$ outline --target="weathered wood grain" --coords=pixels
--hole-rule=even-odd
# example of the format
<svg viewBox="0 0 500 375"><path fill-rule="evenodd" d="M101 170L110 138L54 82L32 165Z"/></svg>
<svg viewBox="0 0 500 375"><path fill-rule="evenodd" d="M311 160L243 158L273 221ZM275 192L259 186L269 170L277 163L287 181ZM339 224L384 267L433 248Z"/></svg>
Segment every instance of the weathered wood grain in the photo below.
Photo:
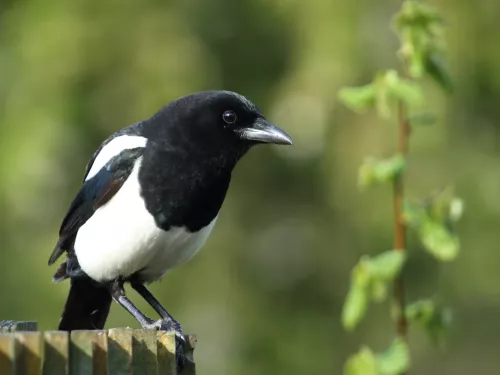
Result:
<svg viewBox="0 0 500 375"><path fill-rule="evenodd" d="M57 331L46 331L44 334L43 368L42 375L69 375L69 335L67 332Z"/></svg>
<svg viewBox="0 0 500 375"><path fill-rule="evenodd" d="M13 336L5 334L0 334L0 374L4 375L14 375L15 350L15 340Z"/></svg>
<svg viewBox="0 0 500 375"><path fill-rule="evenodd" d="M88 331L82 330L80 331L72 331L70 335L70 345L69 352L70 364L69 366L71 375L88 375L93 373L93 352L95 339L97 335L97 331Z"/></svg>
<svg viewBox="0 0 500 375"><path fill-rule="evenodd" d="M19 375L41 375L42 368L41 364L42 360L41 341L41 336L40 332L16 332L14 336L16 340L15 347L15 373Z"/></svg>
<svg viewBox="0 0 500 375"><path fill-rule="evenodd" d="M133 344L132 371L133 375L142 375L157 374L158 372L157 357L157 351L156 330L146 330L138 329L133 331Z"/></svg>
<svg viewBox="0 0 500 375"><path fill-rule="evenodd" d="M108 375L108 367L107 363L108 359L108 340L107 331L103 330L95 331L96 333L94 345L93 360L93 375ZM109 375L113 375L110 372Z"/></svg>
<svg viewBox="0 0 500 375"><path fill-rule="evenodd" d="M157 338L158 374L176 374L175 346L175 333L168 333L164 331L158 331L157 334Z"/></svg>
<svg viewBox="0 0 500 375"><path fill-rule="evenodd" d="M128 328L124 329L112 329L108 331L108 369L111 375L132 375L132 340L133 330Z"/></svg>

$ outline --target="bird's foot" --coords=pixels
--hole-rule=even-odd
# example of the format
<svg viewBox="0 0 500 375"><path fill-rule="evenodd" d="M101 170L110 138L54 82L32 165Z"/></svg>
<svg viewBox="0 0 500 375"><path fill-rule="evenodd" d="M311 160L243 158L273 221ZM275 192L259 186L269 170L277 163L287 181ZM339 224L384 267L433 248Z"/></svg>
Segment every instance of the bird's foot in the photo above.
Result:
<svg viewBox="0 0 500 375"><path fill-rule="evenodd" d="M143 328L148 329L153 329L162 330L170 332L175 332L176 337L185 342L182 326L176 321L172 319L167 320L165 319L159 319L155 321L150 318L147 323L143 325Z"/></svg>
<svg viewBox="0 0 500 375"><path fill-rule="evenodd" d="M179 375L182 371L186 363L186 358L184 354L184 349L186 342L181 325L177 321L173 320L168 320L158 319L156 322L151 319L147 323L143 325L143 328L148 329L154 329L166 331L175 333L176 349L176 354L177 372Z"/></svg>

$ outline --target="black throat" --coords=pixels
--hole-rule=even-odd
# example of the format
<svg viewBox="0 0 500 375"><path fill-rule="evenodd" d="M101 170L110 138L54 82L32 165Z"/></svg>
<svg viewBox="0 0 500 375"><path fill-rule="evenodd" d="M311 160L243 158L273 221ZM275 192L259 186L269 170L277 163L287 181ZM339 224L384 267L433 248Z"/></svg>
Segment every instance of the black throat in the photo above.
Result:
<svg viewBox="0 0 500 375"><path fill-rule="evenodd" d="M232 153L217 154L203 154L194 149L188 150L170 145L156 144L152 140L145 149L139 174L141 193L147 209L153 216L157 226L164 230L168 230L172 227L184 227L191 232L195 232L208 225L217 216L226 194L230 181L232 169L240 156Z"/></svg>

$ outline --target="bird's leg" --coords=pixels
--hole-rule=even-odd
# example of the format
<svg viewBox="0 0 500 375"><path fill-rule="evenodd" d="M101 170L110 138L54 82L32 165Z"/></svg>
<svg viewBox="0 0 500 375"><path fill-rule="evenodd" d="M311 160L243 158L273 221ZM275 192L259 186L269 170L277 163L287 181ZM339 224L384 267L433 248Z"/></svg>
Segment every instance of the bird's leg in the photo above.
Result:
<svg viewBox="0 0 500 375"><path fill-rule="evenodd" d="M156 321L149 318L145 315L125 296L125 292L123 288L123 281L117 280L110 285L110 291L112 298L129 312L141 325L145 329L154 329L170 331L172 330L170 325L166 324L162 318ZM176 358L178 373L184 368L186 361L184 354L184 345L187 343L181 331L175 331L176 337ZM150 292L145 288L148 293L152 296ZM157 300L156 302L161 306ZM178 323L174 319L174 322Z"/></svg>
<svg viewBox="0 0 500 375"><path fill-rule="evenodd" d="M125 292L123 286L123 282L116 280L110 284L110 292L113 299L114 300L123 307L140 323L143 328L148 328L147 326L155 322L145 315L126 297Z"/></svg>
<svg viewBox="0 0 500 375"><path fill-rule="evenodd" d="M136 282L132 282L131 284L134 290L136 290L148 303L161 317L166 326L170 327L170 330L176 331L176 334L183 336L183 332L182 327L178 321L172 317L172 316L160 303L147 288L143 284Z"/></svg>

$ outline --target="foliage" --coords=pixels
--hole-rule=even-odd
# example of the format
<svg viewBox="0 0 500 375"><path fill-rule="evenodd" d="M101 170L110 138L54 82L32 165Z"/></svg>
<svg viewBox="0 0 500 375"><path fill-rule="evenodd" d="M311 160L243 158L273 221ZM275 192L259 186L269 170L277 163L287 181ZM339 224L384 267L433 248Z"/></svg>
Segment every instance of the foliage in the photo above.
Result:
<svg viewBox="0 0 500 375"><path fill-rule="evenodd" d="M339 95L345 105L354 110L361 112L375 107L380 115L385 118L389 118L392 112L391 108L398 102L402 102L409 106L415 106L421 103L422 97L421 87L410 80L400 77L397 71L393 70L388 71L377 74L373 82L367 85L359 87L347 87L340 90Z"/></svg>
<svg viewBox="0 0 500 375"><path fill-rule="evenodd" d="M422 204L415 204L407 203L405 209L404 215L407 222L417 233L426 250L433 255L439 260L444 261L454 260L458 253L460 245L459 240L454 231L454 224L462 216L463 206L462 200L452 195L444 193L427 199Z"/></svg>
<svg viewBox="0 0 500 375"><path fill-rule="evenodd" d="M430 338L434 343L438 343L443 339L446 332L452 321L452 313L450 308L440 306L431 300L420 300L414 302L406 307L406 315L409 321L422 327L427 333Z"/></svg>
<svg viewBox="0 0 500 375"><path fill-rule="evenodd" d="M381 183L386 183L394 180L399 174L403 173L406 165L406 161L403 155L394 155L393 157L384 159L378 159L371 157L367 158L360 168L358 176L358 183L361 188L366 188Z"/></svg>
<svg viewBox="0 0 500 375"><path fill-rule="evenodd" d="M435 117L427 112L415 112L414 109L422 106L423 96L420 79L428 75L446 91L451 91L452 83L446 68L442 61L444 42L442 35L444 23L440 14L430 6L417 1L405 1L394 22L395 28L401 42L401 48L398 53L404 62L406 79L394 70L378 73L371 84L358 87L348 87L339 91L339 98L348 107L360 113L374 107L381 118L391 118L397 110L399 138L398 154L384 159L368 158L359 170L359 186L364 188L383 183L392 183L394 188L395 221L403 223L395 228L395 243L405 243L405 225L416 231L425 249L439 261L452 261L458 254L460 243L452 225L461 217L464 203L447 189L443 192L432 196L419 203L406 202L401 211L398 202L404 198L402 183L407 166L406 150L409 134L408 127L435 123ZM398 335L391 346L384 353L376 354L366 346L346 362L344 375L396 375L405 373L409 369L410 357L407 341L407 324L421 325L435 342L439 340L450 323L450 309L437 306L432 300L417 301L405 307L404 298L400 291L395 293L396 316L398 327ZM352 271L350 288L345 301L342 317L343 326L348 330L354 329L366 314L369 300L381 302L387 299L387 288L395 280L399 289L404 288L401 276L409 248L402 248L379 254L374 257L363 256Z"/></svg>
<svg viewBox="0 0 500 375"><path fill-rule="evenodd" d="M364 255L352 271L351 278L351 286L343 308L342 321L345 328L350 330L354 329L366 313L367 306L369 299L376 301L381 301L385 299L389 285L400 272L405 261L405 253L398 250L390 250L371 258Z"/></svg>
<svg viewBox="0 0 500 375"><path fill-rule="evenodd" d="M349 358L345 365L344 372L345 375L396 375L407 371L410 365L409 349L405 341L400 338L396 338L386 350L378 354L376 354L369 348L365 346L357 353Z"/></svg>
<svg viewBox="0 0 500 375"><path fill-rule="evenodd" d="M442 58L445 43L443 37L444 19L435 9L420 1L405 1L400 12L395 18L394 24L401 41L401 47L399 54L406 64L409 76L416 79L421 78L426 74L432 78L446 90L451 91L453 84L450 76Z"/></svg>

